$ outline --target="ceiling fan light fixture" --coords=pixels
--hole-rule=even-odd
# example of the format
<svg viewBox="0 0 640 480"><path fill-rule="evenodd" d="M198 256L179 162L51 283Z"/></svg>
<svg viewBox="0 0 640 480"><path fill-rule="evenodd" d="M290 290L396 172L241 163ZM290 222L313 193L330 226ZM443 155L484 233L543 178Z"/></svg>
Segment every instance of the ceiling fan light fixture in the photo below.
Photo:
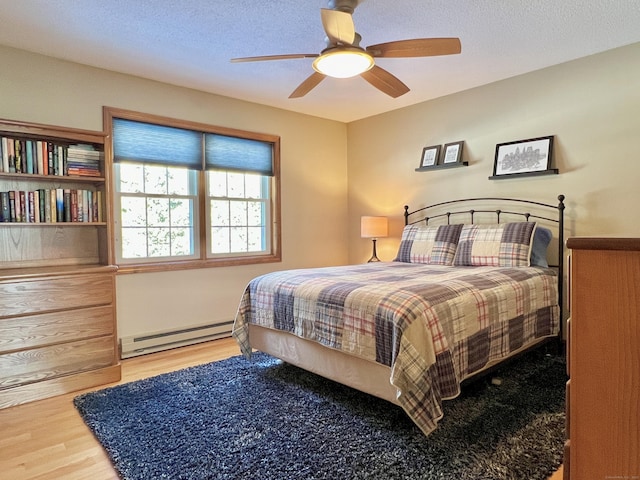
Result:
<svg viewBox="0 0 640 480"><path fill-rule="evenodd" d="M326 50L318 57L313 61L313 68L318 72L327 76L338 78L348 78L356 76L369 70L374 66L374 60L372 56L364 50L356 48L340 48Z"/></svg>

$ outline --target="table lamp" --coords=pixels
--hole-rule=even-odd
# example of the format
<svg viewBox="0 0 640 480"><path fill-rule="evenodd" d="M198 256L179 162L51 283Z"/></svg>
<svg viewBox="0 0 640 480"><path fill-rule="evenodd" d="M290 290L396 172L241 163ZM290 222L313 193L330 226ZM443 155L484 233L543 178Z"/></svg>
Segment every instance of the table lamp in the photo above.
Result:
<svg viewBox="0 0 640 480"><path fill-rule="evenodd" d="M388 221L387 217L377 216L361 216L361 238L371 238L373 243L373 253L368 262L378 262L380 261L377 256L376 247L376 239L388 236Z"/></svg>

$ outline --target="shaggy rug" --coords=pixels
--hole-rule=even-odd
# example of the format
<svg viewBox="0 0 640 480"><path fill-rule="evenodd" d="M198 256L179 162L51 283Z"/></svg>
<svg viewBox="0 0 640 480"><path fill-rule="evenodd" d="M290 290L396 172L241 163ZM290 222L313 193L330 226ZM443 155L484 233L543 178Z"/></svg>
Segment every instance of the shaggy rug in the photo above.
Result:
<svg viewBox="0 0 640 480"><path fill-rule="evenodd" d="M502 381L498 386L486 378L467 385L458 399L445 402L445 417L430 436L424 436L399 407L286 364L264 354L256 354L251 361L236 357L78 396L74 402L83 418L107 452L120 476L125 479L230 479L269 480L292 479L371 479L544 480L561 465L564 439L564 419L565 365L563 359L535 351L520 358L497 372Z"/></svg>

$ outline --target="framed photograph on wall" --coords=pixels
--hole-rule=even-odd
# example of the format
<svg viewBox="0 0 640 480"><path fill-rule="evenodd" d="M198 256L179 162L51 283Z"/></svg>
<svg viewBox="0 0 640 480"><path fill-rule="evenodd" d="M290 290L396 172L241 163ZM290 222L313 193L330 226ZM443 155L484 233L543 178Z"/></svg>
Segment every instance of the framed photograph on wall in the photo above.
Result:
<svg viewBox="0 0 640 480"><path fill-rule="evenodd" d="M496 147L494 169L493 175L498 176L547 171L551 166L553 143L553 136L548 136L497 144Z"/></svg>
<svg viewBox="0 0 640 480"><path fill-rule="evenodd" d="M423 148L420 165L420 167L428 167L436 165L439 155L441 147L440 144L436 146L432 146Z"/></svg>
<svg viewBox="0 0 640 480"><path fill-rule="evenodd" d="M449 143L444 145L444 150L441 162L442 165L449 164L460 163L462 160L462 156L463 140L458 142Z"/></svg>

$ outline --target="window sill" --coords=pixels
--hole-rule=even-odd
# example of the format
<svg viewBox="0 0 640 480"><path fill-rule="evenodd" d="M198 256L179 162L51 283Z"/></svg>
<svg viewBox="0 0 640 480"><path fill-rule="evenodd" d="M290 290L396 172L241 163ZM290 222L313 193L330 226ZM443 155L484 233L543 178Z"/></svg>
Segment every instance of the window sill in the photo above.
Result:
<svg viewBox="0 0 640 480"><path fill-rule="evenodd" d="M155 263L119 264L117 274L145 273L159 272L221 267L237 266L281 262L281 255L277 254L271 255L249 256L230 258L226 258L199 260L173 261L167 261Z"/></svg>

